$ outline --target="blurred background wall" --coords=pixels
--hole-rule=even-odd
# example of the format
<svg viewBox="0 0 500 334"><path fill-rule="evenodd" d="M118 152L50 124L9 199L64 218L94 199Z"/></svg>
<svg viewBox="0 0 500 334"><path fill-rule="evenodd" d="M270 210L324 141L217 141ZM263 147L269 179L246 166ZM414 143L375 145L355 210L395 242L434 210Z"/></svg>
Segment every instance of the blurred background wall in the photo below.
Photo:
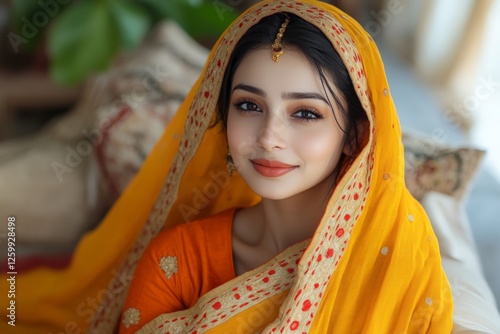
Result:
<svg viewBox="0 0 500 334"><path fill-rule="evenodd" d="M388 19L379 18L386 26L381 30L382 40L391 50L404 57L415 73L434 93L440 104L445 117L452 123L458 126L471 143L483 147L488 151L486 162L500 179L500 150L496 144L500 138L495 126L500 123L500 46L497 34L500 30L500 2L492 0L466 0L458 2L450 0L400 1L385 0L385 4L400 3L397 12Z"/></svg>

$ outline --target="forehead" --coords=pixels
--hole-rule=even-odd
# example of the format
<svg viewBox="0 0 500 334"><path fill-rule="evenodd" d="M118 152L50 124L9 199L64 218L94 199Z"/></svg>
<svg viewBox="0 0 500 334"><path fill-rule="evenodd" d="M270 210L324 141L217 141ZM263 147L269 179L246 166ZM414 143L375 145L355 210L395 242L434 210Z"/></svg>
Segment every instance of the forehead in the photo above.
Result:
<svg viewBox="0 0 500 334"><path fill-rule="evenodd" d="M285 49L284 53L280 58L278 62L273 61L271 55L271 46L268 48L261 48L247 53L240 63L234 74L232 86L242 83L259 87L266 91L291 92L323 92L321 80L319 75L303 53L294 49ZM333 83L329 82L332 87Z"/></svg>

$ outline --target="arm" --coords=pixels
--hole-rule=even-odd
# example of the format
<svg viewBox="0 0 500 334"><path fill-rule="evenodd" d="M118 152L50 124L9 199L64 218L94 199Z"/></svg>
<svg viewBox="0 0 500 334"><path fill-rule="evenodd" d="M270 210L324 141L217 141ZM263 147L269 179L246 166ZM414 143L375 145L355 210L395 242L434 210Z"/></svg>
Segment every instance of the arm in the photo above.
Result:
<svg viewBox="0 0 500 334"><path fill-rule="evenodd" d="M170 230L162 233L150 243L143 254L139 262L130 286L120 321L120 333L134 333L145 324L152 320L159 315L163 313L168 313L180 310L184 308L181 296L180 283L180 279L178 271L178 261L182 259L178 256L183 253L176 251L176 239L175 230Z"/></svg>

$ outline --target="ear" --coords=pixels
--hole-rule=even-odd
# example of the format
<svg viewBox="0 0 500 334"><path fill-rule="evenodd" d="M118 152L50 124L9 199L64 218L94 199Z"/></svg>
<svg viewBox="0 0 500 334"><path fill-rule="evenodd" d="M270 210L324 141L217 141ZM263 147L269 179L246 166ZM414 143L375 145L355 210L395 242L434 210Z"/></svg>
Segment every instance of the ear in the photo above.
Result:
<svg viewBox="0 0 500 334"><path fill-rule="evenodd" d="M356 122L357 138L355 137L356 133L352 134L345 139L347 139L344 145L343 152L346 156L355 157L359 152L366 144L368 142L369 124L370 123L366 120Z"/></svg>

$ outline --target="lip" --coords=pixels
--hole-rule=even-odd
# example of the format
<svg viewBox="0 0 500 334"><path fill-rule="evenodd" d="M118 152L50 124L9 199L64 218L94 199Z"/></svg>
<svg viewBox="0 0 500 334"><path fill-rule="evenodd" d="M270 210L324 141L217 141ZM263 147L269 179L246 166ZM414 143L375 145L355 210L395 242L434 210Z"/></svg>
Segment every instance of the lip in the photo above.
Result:
<svg viewBox="0 0 500 334"><path fill-rule="evenodd" d="M250 160L255 170L260 174L266 177L279 177L288 173L298 167L298 166L287 164L280 161L275 160L259 159L253 159L255 160Z"/></svg>

